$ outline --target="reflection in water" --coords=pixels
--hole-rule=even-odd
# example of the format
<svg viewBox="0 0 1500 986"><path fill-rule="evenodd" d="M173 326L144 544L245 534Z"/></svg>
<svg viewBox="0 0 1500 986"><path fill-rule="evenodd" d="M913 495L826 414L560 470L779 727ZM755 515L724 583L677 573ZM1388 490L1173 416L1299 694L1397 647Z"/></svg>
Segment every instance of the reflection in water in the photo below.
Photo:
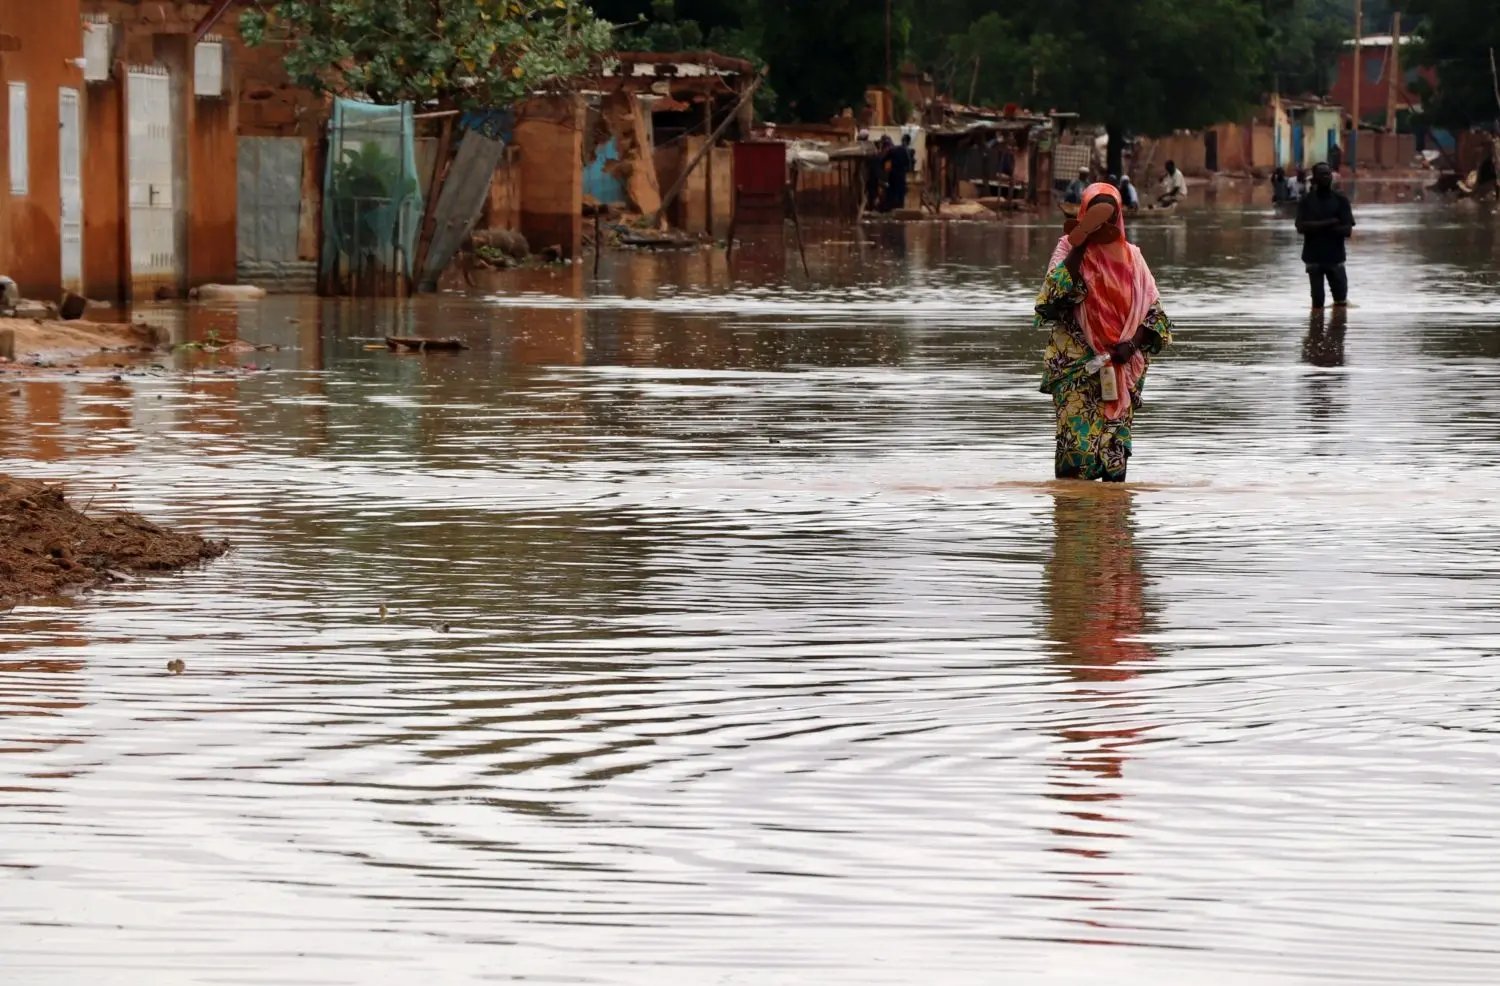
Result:
<svg viewBox="0 0 1500 986"><path fill-rule="evenodd" d="M0 880L0 955L11 980L72 985L97 970L170 982L477 982L487 973L537 981L831 983L988 982L1205 982L1235 967L1238 983L1494 982L1500 913L1491 878L1497 856L1500 557L1491 546L1500 489L1494 231L1447 211L1360 202L1359 304L1346 361L1342 312L1307 324L1296 233L1265 204L1135 228L1182 335L1149 391L1152 453L1129 488L1053 484L1030 307L1057 222L902 224L809 231L807 278L789 240L675 254L607 253L596 280L569 266L483 275L484 292L371 303L282 297L251 305L152 308L178 340L280 346L215 354L184 346L162 367L0 374L0 470L68 480L71 493L232 540L233 554L199 571L140 580L58 610L26 605L0 617ZM464 353L391 355L378 337L413 330L464 338ZM1348 398L1375 367L1379 399Z"/></svg>
<svg viewBox="0 0 1500 986"><path fill-rule="evenodd" d="M1310 312L1308 332L1303 342L1302 353L1303 361L1311 366L1326 369L1337 369L1345 366L1345 336L1347 325L1347 308L1338 305L1326 314L1323 309ZM1313 372L1305 375L1309 409L1313 420L1327 422L1342 410L1348 378L1343 374Z"/></svg>
<svg viewBox="0 0 1500 986"><path fill-rule="evenodd" d="M1344 342L1347 323L1347 308L1337 305L1328 314L1322 309L1310 312L1308 331L1303 344L1303 360L1311 365L1326 368L1341 367L1345 364Z"/></svg>
<svg viewBox="0 0 1500 986"><path fill-rule="evenodd" d="M1109 855L1107 840L1123 836L1124 819L1107 808L1123 796L1117 785L1133 748L1149 727L1121 722L1130 718L1129 683L1155 655L1141 639L1149 623L1142 567L1134 540L1131 490L1070 486L1053 494L1053 547L1044 572L1048 636L1054 647L1054 655L1074 685L1068 696L1067 722L1057 731L1065 751L1057 761L1051 796L1065 802L1070 825L1055 832L1066 839L1059 851L1093 858Z"/></svg>

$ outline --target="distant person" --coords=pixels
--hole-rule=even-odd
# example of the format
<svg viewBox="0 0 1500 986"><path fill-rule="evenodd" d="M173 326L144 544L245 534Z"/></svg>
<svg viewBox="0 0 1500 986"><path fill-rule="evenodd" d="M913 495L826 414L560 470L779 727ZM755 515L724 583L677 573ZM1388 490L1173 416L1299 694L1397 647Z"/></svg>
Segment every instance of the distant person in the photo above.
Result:
<svg viewBox="0 0 1500 986"><path fill-rule="evenodd" d="M1082 210L1055 248L1035 309L1035 326L1051 332L1044 356L1042 391L1053 396L1056 413L1055 477L1123 483L1132 449L1131 427L1149 361L1171 343L1172 326L1162 308L1155 281L1138 247L1127 241L1119 191L1102 181L1084 190Z"/></svg>
<svg viewBox="0 0 1500 986"><path fill-rule="evenodd" d="M1336 174L1340 171L1342 162L1342 149L1339 143L1333 142L1329 148L1328 153L1328 164L1332 172Z"/></svg>
<svg viewBox="0 0 1500 986"><path fill-rule="evenodd" d="M1487 194L1492 194L1500 200L1500 183L1497 183L1497 169L1495 157L1491 154L1482 161L1477 169L1476 178L1473 194L1474 198L1481 198Z"/></svg>
<svg viewBox="0 0 1500 986"><path fill-rule="evenodd" d="M912 135L909 133L903 133L901 140L902 146L906 153L908 160L908 173L914 173L917 169L917 157L915 149L912 142Z"/></svg>
<svg viewBox="0 0 1500 986"><path fill-rule="evenodd" d="M865 211L875 211L879 208L881 195L881 181L883 165L879 152L871 145L868 131L860 130L856 141L865 153L862 161L865 190Z"/></svg>
<svg viewBox="0 0 1500 986"><path fill-rule="evenodd" d="M1185 176L1177 168L1174 161L1166 161L1164 174L1159 185L1159 193L1156 205L1164 207L1172 205L1187 196L1187 186Z"/></svg>
<svg viewBox="0 0 1500 986"><path fill-rule="evenodd" d="M907 178L913 158L905 146L898 147L887 137L882 137L883 152L882 156L886 167L886 176L885 195L881 211L888 212L905 207L907 188Z"/></svg>
<svg viewBox="0 0 1500 986"><path fill-rule="evenodd" d="M1306 193L1308 189L1308 183L1305 169L1299 165L1296 170L1294 175L1289 181L1288 186L1292 201L1300 200Z"/></svg>
<svg viewBox="0 0 1500 986"><path fill-rule="evenodd" d="M1063 201L1069 204L1081 204L1084 191L1088 183L1089 169L1084 167L1079 169L1077 177L1067 186Z"/></svg>
<svg viewBox="0 0 1500 986"><path fill-rule="evenodd" d="M1313 310L1320 310L1325 306L1324 282L1326 278L1336 308L1347 305L1348 282L1345 267L1346 256L1345 241L1351 234L1355 224L1349 199L1333 188L1331 168L1325 162L1314 166L1311 191L1302 198L1297 212L1296 229L1304 238L1302 258L1309 276Z"/></svg>
<svg viewBox="0 0 1500 986"><path fill-rule="evenodd" d="M1002 180L1008 185L1012 185L1014 181L1014 175L1016 167L1016 155L1010 139L1005 139L1000 142L999 149L999 174Z"/></svg>
<svg viewBox="0 0 1500 986"><path fill-rule="evenodd" d="M1129 210L1136 210L1140 207L1139 193L1128 175L1123 175L1120 180L1119 188L1124 206Z"/></svg>
<svg viewBox="0 0 1500 986"><path fill-rule="evenodd" d="M1292 200L1289 183L1285 171L1280 165L1273 169L1270 180L1272 188L1273 203L1284 203Z"/></svg>

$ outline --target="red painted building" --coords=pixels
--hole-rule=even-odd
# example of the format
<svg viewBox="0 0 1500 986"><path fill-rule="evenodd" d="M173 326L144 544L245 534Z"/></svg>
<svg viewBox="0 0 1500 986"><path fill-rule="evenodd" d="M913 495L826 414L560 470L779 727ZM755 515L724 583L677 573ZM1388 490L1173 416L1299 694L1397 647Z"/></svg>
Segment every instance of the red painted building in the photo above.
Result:
<svg viewBox="0 0 1500 986"><path fill-rule="evenodd" d="M1393 55L1397 47L1391 35L1373 35L1362 38L1357 57L1353 40L1346 42L1346 47L1339 60L1336 77L1328 98L1351 112L1355 104L1354 95L1358 85L1360 114L1363 119L1384 118L1391 93L1390 89ZM1411 65L1410 36L1402 36L1394 70L1398 75L1395 95L1397 111L1421 108L1421 98L1410 89L1418 78L1426 79L1429 84L1436 85L1436 77L1432 70Z"/></svg>
<svg viewBox="0 0 1500 986"><path fill-rule="evenodd" d="M171 2L129 3L118 0L0 0L0 249L0 272L13 277L28 298L53 299L69 289L99 300L142 299L163 289L177 293L197 284L236 279L237 105L226 43L214 37L199 38L194 29L209 8L205 3Z"/></svg>
<svg viewBox="0 0 1500 986"><path fill-rule="evenodd" d="M67 279L74 288L81 282L81 259L75 249L69 257L69 277L64 277L62 248L64 184L69 198L69 233L76 231L81 159L79 115L83 92L82 39L79 0L49 0L44 4L21 0L0 0L0 127L0 256L0 272L15 278L24 294L57 298ZM63 115L68 116L68 137L73 143L66 176L60 154Z"/></svg>

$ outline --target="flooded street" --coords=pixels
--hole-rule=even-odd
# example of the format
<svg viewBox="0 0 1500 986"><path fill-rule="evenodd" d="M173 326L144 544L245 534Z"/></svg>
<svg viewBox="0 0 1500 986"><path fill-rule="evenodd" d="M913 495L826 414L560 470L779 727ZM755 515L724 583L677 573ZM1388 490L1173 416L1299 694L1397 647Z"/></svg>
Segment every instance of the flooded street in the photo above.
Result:
<svg viewBox="0 0 1500 986"><path fill-rule="evenodd" d="M912 983L1494 983L1500 975L1500 277L1500 223L1460 209L1356 200L1348 319L1309 317L1297 235L1266 207L1215 211L1135 231L1178 327L1177 344L1153 365L1126 487L1052 482L1053 426L1030 309L1057 225L953 224L819 230L805 276L790 241L695 253L605 255L597 283L587 267L489 274L477 290L400 305L273 298L256 306L149 310L184 339L241 339L285 348L222 359L178 352L163 370L0 375L0 472L68 481L69 496L233 541L234 553L203 568L0 615L0 961L13 983ZM465 338L470 352L398 357L370 344L410 330Z"/></svg>

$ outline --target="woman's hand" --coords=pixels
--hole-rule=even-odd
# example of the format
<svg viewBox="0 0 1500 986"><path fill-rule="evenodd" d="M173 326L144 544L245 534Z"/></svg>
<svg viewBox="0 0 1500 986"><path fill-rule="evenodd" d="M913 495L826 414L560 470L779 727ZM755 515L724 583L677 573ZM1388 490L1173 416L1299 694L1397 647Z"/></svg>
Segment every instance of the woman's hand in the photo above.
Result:
<svg viewBox="0 0 1500 986"><path fill-rule="evenodd" d="M1138 344L1133 340L1123 340L1111 348L1111 361L1118 365L1123 365L1129 362L1132 357L1138 350Z"/></svg>
<svg viewBox="0 0 1500 986"><path fill-rule="evenodd" d="M1080 277L1084 255L1088 244L1085 242L1073 247L1065 257L1064 265L1073 281L1077 283Z"/></svg>

